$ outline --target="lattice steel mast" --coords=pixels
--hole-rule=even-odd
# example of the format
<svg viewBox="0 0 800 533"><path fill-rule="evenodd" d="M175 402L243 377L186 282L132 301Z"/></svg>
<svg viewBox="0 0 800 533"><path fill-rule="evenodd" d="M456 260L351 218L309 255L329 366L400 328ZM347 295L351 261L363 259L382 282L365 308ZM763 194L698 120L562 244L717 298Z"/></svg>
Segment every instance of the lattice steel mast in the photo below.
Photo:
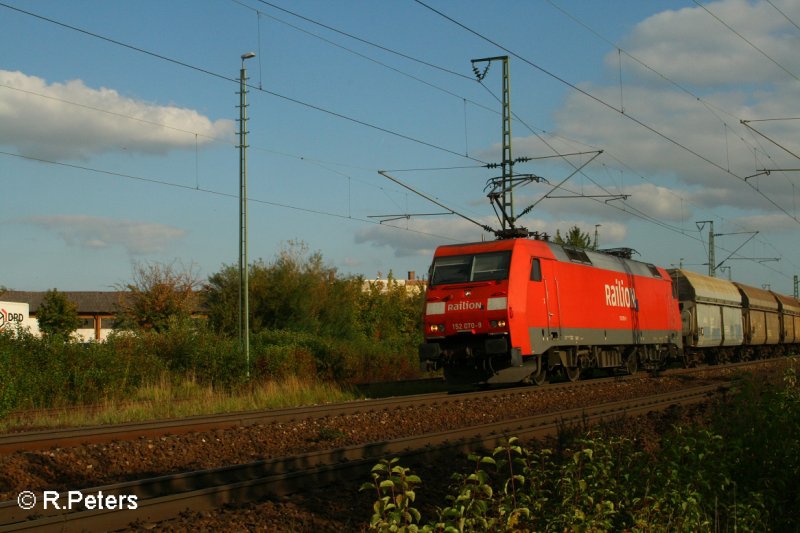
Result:
<svg viewBox="0 0 800 533"><path fill-rule="evenodd" d="M528 161L528 158L512 159L512 141L509 60L508 56L496 56L471 60L473 71L480 83L487 74L492 61L502 61L503 66L502 87L502 159L500 165L503 174L498 178L491 179L486 187L490 189L488 196L498 212L502 229L496 233L499 238L528 237L529 233L526 228L519 228L515 226L516 217L514 211L513 188L520 182L538 181L538 177L529 175L514 177L513 166L516 162ZM486 63L486 67L481 71L476 67L480 63ZM489 165L489 168L493 168L497 165Z"/></svg>

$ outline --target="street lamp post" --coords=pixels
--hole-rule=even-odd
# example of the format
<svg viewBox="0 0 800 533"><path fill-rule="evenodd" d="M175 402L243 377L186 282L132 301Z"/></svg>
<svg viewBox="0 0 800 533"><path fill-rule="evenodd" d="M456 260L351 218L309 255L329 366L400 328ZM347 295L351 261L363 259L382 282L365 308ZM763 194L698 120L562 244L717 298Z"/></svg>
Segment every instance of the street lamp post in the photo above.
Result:
<svg viewBox="0 0 800 533"><path fill-rule="evenodd" d="M244 353L246 366L246 375L249 379L250 374L249 367L250 363L249 350L249 281L247 247L248 238L247 233L247 191L246 168L246 140L247 128L246 77L245 61L256 56L255 52L249 52L241 55L240 85L239 154L239 174L240 196L239 223L239 275L240 279L239 294L239 339L240 347Z"/></svg>

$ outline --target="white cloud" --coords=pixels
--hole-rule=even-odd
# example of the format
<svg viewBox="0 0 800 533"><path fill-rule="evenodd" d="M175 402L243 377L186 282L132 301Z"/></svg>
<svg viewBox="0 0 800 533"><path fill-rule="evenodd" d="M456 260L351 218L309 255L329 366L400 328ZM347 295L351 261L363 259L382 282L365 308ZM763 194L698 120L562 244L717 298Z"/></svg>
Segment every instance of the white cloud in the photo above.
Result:
<svg viewBox="0 0 800 533"><path fill-rule="evenodd" d="M796 117L800 91L800 83L759 53L699 7L658 13L639 24L623 46L627 51L669 79L660 78L652 72L633 67L630 59L624 66L622 85L582 84L581 88L608 106L573 90L555 115L559 135L581 142L571 147L561 139L556 139L559 151L574 151L590 144L606 151L586 172L597 178L599 165L607 165L621 174L645 176L658 187L620 190L633 195L631 203L642 201L655 217L675 221L675 214L665 210L667 195L651 195L667 185L676 191L676 208L679 197L699 207L776 211L776 207L762 196L766 196L790 213L798 195L795 175L773 174L750 179L764 169L796 168L800 145L796 133L798 121L751 122L763 136L740 124L741 120ZM787 69L800 77L800 55L787 52L800 47L800 32L768 3L761 1L725 0L704 5ZM515 144L529 155L544 153L542 142L530 137ZM800 18L800 0L782 1L772 2L790 17ZM616 51L607 57L607 67L615 72L618 68Z"/></svg>
<svg viewBox="0 0 800 533"><path fill-rule="evenodd" d="M477 226L465 220L454 217L446 217L447 221L443 224L442 216L436 219L426 218L420 218L410 221L407 228L412 231L407 231L405 224L400 230L401 224L397 222L390 224L375 225L361 229L355 234L354 239L357 244L369 244L375 247L388 247L394 250L395 257L411 257L415 256L432 257L434 250L438 245L447 243L479 241L482 235L488 239L493 238L488 236Z"/></svg>
<svg viewBox="0 0 800 533"><path fill-rule="evenodd" d="M693 228L692 221L728 207L729 221L756 229L796 229L797 223L763 197L762 193L792 214L800 202L800 187L796 175L777 174L748 178L764 168L797 168L797 161L788 151L800 155L800 140L795 133L799 122L760 122L751 124L766 135L781 142L782 148L742 125L739 120L798 116L797 103L800 99L800 83L699 7L662 12L641 22L622 44L624 49L670 79L666 80L623 58L623 83L619 84L580 83L580 87L596 99L572 90L555 114L556 134L513 138L515 156L538 156L603 149L604 153L565 183L565 188L554 195L570 195L569 189L585 195L628 194L628 200L548 199L538 203L519 225L552 235L576 226L593 237L595 224L599 224L600 247L623 246L630 237L626 225L641 224L651 217L661 228ZM786 68L800 77L800 32L766 1L725 0L704 5ZM394 248L397 255L429 254L435 245L426 239L377 227L361 231L356 240ZM516 172L534 171L556 185L592 155L570 156L572 166L559 159L540 160L515 168ZM433 233L446 233L463 242L476 240L471 224L448 217L447 230L434 229L441 221L412 222L414 228ZM542 183L519 188L514 199L518 210L539 200L553 186ZM771 0L773 4L794 20L800 20L800 0ZM618 56L615 50L605 59L612 79L618 79ZM493 145L479 154L490 161L500 158L500 145ZM624 114L610 108L624 107Z"/></svg>
<svg viewBox="0 0 800 533"><path fill-rule="evenodd" d="M656 71L676 82L703 85L761 83L766 79L789 80L800 75L800 58L797 53L800 37L795 27L768 2L745 0L723 0L704 4L705 8L695 7L663 11L640 22L622 45L627 52ZM800 20L800 4L795 0L771 0L773 4L792 20ZM618 55L616 51L606 56L606 64L615 71L618 67ZM623 60L623 69L638 68L632 60ZM737 32L739 36L722 24L720 20Z"/></svg>
<svg viewBox="0 0 800 533"><path fill-rule="evenodd" d="M80 80L48 84L44 79L18 72L0 70L0 145L14 146L21 155L51 160L68 160L85 159L98 154L124 150L129 153L164 154L172 150L190 148L210 142L212 138L228 138L233 130L233 121L227 120L213 121L191 109L151 104L120 95L117 91L106 88L95 89L88 87Z"/></svg>
<svg viewBox="0 0 800 533"><path fill-rule="evenodd" d="M537 213L546 212L560 217L569 216L581 216L588 220L607 221L629 221L633 219L640 219L644 216L651 217L667 222L676 222L692 217L693 206L702 204L696 196L691 196L691 203L682 201L683 197L687 196L686 192L648 183L640 183L622 187L602 188L595 186L573 187L567 188L576 192L576 198L561 198L544 200L536 207ZM572 196L565 190L553 192L553 195ZM623 198L603 198L607 195L628 195L627 199ZM525 202L528 198L520 197L521 201Z"/></svg>
<svg viewBox="0 0 800 533"><path fill-rule="evenodd" d="M162 224L82 215L58 215L56 216L36 216L23 218L20 222L36 226L55 233L68 245L91 249L102 249L118 246L125 248L130 255L145 255L164 251L169 245L185 236L186 230Z"/></svg>

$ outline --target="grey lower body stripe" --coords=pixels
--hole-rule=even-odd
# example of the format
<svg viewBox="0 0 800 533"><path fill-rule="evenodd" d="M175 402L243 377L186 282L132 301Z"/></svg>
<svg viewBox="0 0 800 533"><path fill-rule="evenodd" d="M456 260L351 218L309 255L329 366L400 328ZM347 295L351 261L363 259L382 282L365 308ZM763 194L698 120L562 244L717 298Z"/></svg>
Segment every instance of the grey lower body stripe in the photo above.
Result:
<svg viewBox="0 0 800 533"><path fill-rule="evenodd" d="M641 330L636 333L636 340L632 330L609 330L589 328L565 328L550 330L531 327L529 332L533 354L541 354L554 347L589 346L607 346L641 344L655 344L676 343L676 332L669 330Z"/></svg>

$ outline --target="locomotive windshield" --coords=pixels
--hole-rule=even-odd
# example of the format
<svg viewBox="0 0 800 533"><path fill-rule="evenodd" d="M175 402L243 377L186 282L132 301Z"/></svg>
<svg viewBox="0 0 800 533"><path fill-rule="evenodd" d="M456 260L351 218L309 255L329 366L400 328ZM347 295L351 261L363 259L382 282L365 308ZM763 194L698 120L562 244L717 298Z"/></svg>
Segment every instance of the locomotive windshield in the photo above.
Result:
<svg viewBox="0 0 800 533"><path fill-rule="evenodd" d="M435 257L429 277L431 285L463 283L478 281L490 281L507 279L508 275L511 253L508 251L467 255Z"/></svg>

